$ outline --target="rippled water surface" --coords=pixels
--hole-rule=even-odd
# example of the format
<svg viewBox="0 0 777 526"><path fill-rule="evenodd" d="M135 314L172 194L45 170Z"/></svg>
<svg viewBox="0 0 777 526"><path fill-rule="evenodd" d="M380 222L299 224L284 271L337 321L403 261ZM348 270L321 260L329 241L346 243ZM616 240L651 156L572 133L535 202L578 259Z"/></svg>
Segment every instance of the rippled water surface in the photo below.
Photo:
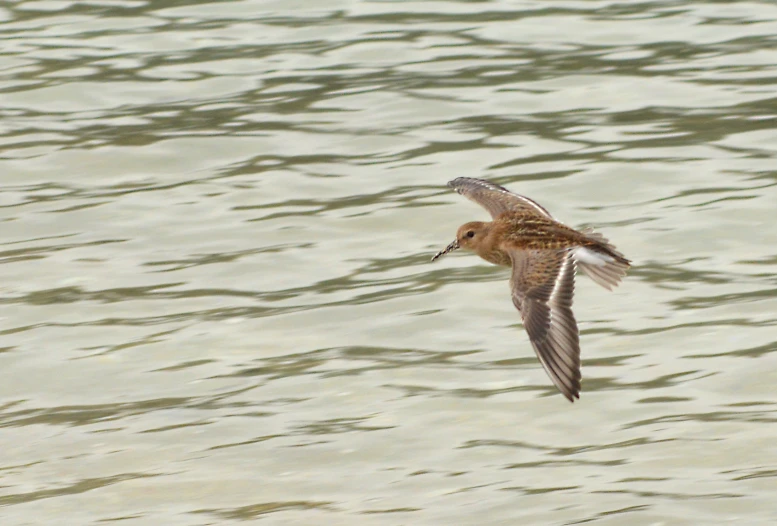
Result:
<svg viewBox="0 0 777 526"><path fill-rule="evenodd" d="M16 0L0 5L3 46L0 103L0 388L2 524L353 524L688 525L777 523L777 91L777 4L770 1L289 1ZM429 263L464 221L486 219L485 212L444 185L455 176L486 177L537 200L566 224L597 227L635 263L623 285L611 294L581 276L575 302L583 351L583 394L573 406L557 393L536 359L510 300L506 271L465 253Z"/></svg>

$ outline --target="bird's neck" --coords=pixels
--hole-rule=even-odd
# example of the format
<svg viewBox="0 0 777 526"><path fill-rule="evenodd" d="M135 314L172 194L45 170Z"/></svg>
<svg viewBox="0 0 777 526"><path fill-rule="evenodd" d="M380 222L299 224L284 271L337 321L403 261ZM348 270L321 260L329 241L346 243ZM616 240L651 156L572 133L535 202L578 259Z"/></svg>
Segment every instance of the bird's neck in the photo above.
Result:
<svg viewBox="0 0 777 526"><path fill-rule="evenodd" d="M478 255L485 260L493 264L510 267L512 263L510 256L500 248L499 243L498 228L495 228L495 224L493 223L486 223L485 229L486 233L482 243L480 243L476 250Z"/></svg>

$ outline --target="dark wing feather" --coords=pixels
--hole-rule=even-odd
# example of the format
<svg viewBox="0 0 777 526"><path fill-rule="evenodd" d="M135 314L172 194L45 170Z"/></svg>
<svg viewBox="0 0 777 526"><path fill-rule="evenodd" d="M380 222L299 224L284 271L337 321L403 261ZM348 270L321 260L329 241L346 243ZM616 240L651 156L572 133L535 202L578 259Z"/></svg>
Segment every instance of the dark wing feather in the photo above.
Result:
<svg viewBox="0 0 777 526"><path fill-rule="evenodd" d="M548 211L536 202L526 197L511 192L500 186L485 180L472 178L460 177L449 182L448 185L464 196L482 206L495 218L504 212L510 210L528 210L552 218Z"/></svg>
<svg viewBox="0 0 777 526"><path fill-rule="evenodd" d="M513 272L511 283L513 303L521 313L524 325L536 354L550 378L565 397L572 401L579 396L581 384L579 338L577 324L571 309L574 291L575 261L570 250L541 250L521 251L515 250L511 253L513 261Z"/></svg>

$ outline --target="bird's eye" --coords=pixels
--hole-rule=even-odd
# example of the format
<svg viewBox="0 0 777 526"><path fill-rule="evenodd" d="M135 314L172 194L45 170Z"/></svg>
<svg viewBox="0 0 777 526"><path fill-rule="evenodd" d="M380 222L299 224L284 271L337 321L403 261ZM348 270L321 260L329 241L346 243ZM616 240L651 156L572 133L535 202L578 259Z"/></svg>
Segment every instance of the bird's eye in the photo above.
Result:
<svg viewBox="0 0 777 526"><path fill-rule="evenodd" d="M473 238L475 234L474 231L471 230L466 233L466 237L471 238Z"/></svg>

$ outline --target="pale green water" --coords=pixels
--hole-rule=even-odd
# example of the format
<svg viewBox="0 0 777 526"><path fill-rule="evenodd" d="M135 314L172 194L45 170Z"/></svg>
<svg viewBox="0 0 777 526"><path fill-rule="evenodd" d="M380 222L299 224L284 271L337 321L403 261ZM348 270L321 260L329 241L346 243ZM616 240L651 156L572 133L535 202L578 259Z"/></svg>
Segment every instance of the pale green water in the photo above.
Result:
<svg viewBox="0 0 777 526"><path fill-rule="evenodd" d="M518 525L676 525L777 523L777 100L777 4L772 2L490 1L477 2L255 1L48 1L7 2L2 8L0 186L0 397L0 498L2 525L161 524ZM555 391L532 352L509 297L506 272L465 254L428 262L464 222L488 216L444 185L457 176L487 177L535 199L568 225L594 225L635 262L634 270L613 294L580 277L575 298L584 358L582 399L572 406Z"/></svg>

